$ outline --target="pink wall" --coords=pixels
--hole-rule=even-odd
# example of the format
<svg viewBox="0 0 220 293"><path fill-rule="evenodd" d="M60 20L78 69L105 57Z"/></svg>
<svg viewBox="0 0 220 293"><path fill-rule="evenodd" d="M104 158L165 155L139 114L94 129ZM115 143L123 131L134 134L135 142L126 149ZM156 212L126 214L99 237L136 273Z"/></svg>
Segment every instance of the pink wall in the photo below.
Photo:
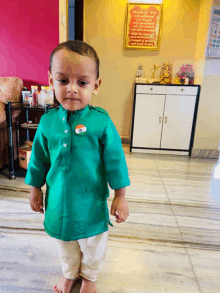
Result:
<svg viewBox="0 0 220 293"><path fill-rule="evenodd" d="M24 86L27 86L30 90L30 86L39 84L44 85L48 85L48 76L49 60L51 52L59 43L59 0L23 0L19 1L15 0L5 0L1 2L0 40L0 76L10 77L13 76L20 77L24 82Z"/></svg>

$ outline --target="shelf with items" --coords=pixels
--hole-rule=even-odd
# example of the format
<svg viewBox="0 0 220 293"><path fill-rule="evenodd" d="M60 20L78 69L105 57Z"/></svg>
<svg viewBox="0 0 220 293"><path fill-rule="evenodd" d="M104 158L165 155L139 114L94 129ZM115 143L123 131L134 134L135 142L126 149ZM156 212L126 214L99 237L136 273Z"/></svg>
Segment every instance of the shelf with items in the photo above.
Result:
<svg viewBox="0 0 220 293"><path fill-rule="evenodd" d="M44 107L44 105L48 104L53 105L55 100L54 92L48 86L44 86L38 85L40 86L31 86L31 91L28 91L27 88L24 88L22 92L22 97L23 105L34 107ZM41 88L39 91L39 87Z"/></svg>
<svg viewBox="0 0 220 293"><path fill-rule="evenodd" d="M22 127L20 128L27 129L37 129L39 124L25 123L24 123L20 125Z"/></svg>
<svg viewBox="0 0 220 293"><path fill-rule="evenodd" d="M18 122L17 133L17 148L21 147L20 146L20 130L22 129L26 132L25 138L25 142L23 143L31 143L29 133L29 131L33 130L33 131L37 129L38 123L27 123L30 121L29 116L29 111L44 112L48 111L50 109L55 108L60 105L58 104L60 103L54 103L53 105L47 104L46 104L42 107L43 106L38 106L34 107L25 105L21 102L14 102L6 101L5 104L6 118L8 131L9 151L9 179L16 179L15 174L15 166L18 164L15 164L14 157L14 147L12 137L12 111L15 110L21 110L26 115L22 118L26 121L23 123ZM23 172L25 171L23 168Z"/></svg>

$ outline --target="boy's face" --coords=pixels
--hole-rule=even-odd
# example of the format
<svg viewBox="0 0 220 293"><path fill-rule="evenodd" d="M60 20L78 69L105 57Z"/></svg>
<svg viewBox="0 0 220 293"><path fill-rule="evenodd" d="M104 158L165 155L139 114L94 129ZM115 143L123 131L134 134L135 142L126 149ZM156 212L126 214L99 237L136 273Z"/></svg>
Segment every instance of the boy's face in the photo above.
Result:
<svg viewBox="0 0 220 293"><path fill-rule="evenodd" d="M60 50L53 55L52 65L51 72L49 72L49 86L55 93L57 100L62 104L63 108L71 112L78 110L83 109L89 104L92 94L97 95L101 81L100 79L97 79L96 62L92 58L85 56L66 50Z"/></svg>

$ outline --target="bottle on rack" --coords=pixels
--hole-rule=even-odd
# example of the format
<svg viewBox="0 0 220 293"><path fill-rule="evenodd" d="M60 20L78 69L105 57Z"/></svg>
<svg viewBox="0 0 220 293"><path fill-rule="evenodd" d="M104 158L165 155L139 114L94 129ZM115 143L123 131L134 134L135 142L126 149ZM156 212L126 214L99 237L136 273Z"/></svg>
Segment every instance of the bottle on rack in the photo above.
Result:
<svg viewBox="0 0 220 293"><path fill-rule="evenodd" d="M40 91L39 88L37 92L38 96L38 106L40 106L42 104L40 103L41 99Z"/></svg>
<svg viewBox="0 0 220 293"><path fill-rule="evenodd" d="M36 86L32 85L31 87L32 101L31 105L35 107L38 106L38 86Z"/></svg>
<svg viewBox="0 0 220 293"><path fill-rule="evenodd" d="M53 105L54 103L54 93L50 88L50 86L47 91L48 93L48 100L50 105Z"/></svg>
<svg viewBox="0 0 220 293"><path fill-rule="evenodd" d="M37 89L34 89L32 96L32 106L37 107L38 105L38 94Z"/></svg>
<svg viewBox="0 0 220 293"><path fill-rule="evenodd" d="M40 103L38 103L42 106L44 106L46 99L46 86L41 86L40 97Z"/></svg>

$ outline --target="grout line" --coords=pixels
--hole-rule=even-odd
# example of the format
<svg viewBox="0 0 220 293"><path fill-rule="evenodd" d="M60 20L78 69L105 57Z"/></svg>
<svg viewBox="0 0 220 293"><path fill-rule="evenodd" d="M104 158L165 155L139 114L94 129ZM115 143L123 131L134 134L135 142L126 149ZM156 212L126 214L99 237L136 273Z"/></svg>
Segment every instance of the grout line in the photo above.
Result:
<svg viewBox="0 0 220 293"><path fill-rule="evenodd" d="M184 243L184 248L188 257L188 259L191 265L192 271L195 277L196 282L198 286L199 292L202 293L199 283L199 281L198 280L195 272L194 269L192 262L187 249L186 244L183 237L182 232L177 220L176 215L173 209L173 205L171 203L166 187L161 174L160 171L160 170L157 163L157 158L155 158L155 161L157 168L158 171L162 182L168 199L170 204L171 209L173 213L177 226L179 230L182 241L183 245Z"/></svg>

